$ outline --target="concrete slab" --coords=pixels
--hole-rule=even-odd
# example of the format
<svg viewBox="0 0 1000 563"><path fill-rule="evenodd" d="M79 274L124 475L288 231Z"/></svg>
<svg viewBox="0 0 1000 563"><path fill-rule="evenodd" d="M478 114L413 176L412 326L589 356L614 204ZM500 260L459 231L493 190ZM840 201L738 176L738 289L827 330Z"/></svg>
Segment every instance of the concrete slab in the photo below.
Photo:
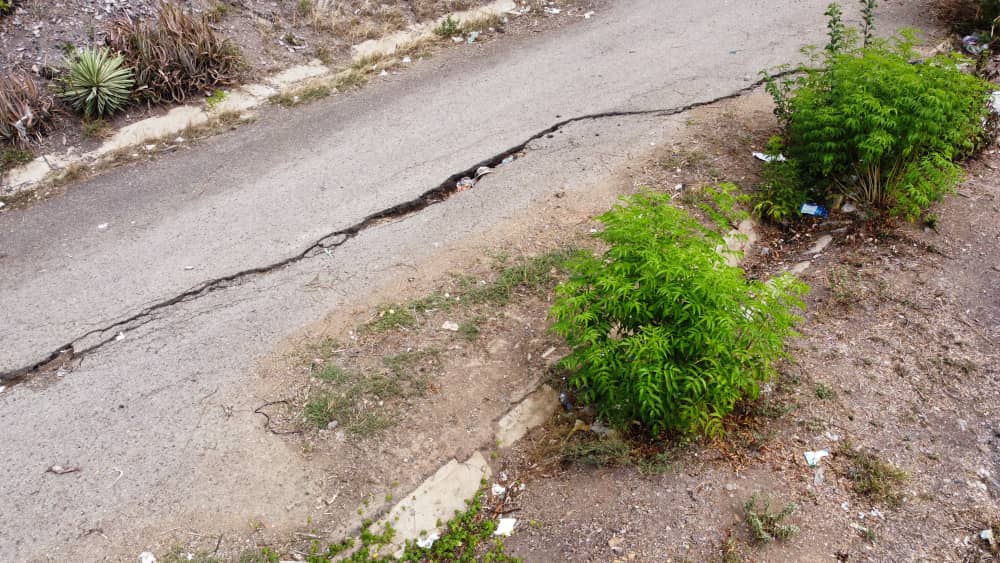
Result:
<svg viewBox="0 0 1000 563"><path fill-rule="evenodd" d="M529 395L498 422L496 437L499 446L509 446L521 438L531 429L542 424L551 417L559 405L558 393L551 387L547 385L543 386Z"/></svg>
<svg viewBox="0 0 1000 563"><path fill-rule="evenodd" d="M407 540L417 540L423 533L430 533L436 530L438 522L446 522L454 518L456 511L462 512L466 510L466 501L474 496L481 486L483 480L491 478L491 471L488 463L480 452L476 452L467 460L461 463L452 459L424 482L406 498L392 508L386 518L375 524L373 530L380 531L386 522L390 522L397 531L393 541L394 549L401 549Z"/></svg>
<svg viewBox="0 0 1000 563"><path fill-rule="evenodd" d="M200 108L192 106L181 106L171 110L165 115L158 117L143 120L125 127L120 130L108 141L92 153L95 156L99 157L121 149L132 147L141 143L181 133L190 127L205 124L209 119L208 114Z"/></svg>

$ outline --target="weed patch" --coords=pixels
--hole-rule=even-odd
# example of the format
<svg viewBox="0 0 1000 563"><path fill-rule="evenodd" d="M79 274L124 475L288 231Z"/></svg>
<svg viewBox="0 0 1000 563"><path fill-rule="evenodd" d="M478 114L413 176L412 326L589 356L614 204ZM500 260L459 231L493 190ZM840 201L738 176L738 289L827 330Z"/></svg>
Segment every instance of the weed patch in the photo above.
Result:
<svg viewBox="0 0 1000 563"><path fill-rule="evenodd" d="M29 152L25 150L11 148L0 150L0 172L2 172L27 163L33 160L33 155Z"/></svg>
<svg viewBox="0 0 1000 563"><path fill-rule="evenodd" d="M314 84L289 91L280 93L275 95L270 98L270 102L286 107L290 107L315 101L325 98L331 95L333 91L331 87L325 84Z"/></svg>
<svg viewBox="0 0 1000 563"><path fill-rule="evenodd" d="M908 476L906 472L893 466L870 451L854 449L849 443L845 443L839 451L848 459L850 464L847 473L848 478L852 481L854 490L858 494L867 498L874 502L880 502L892 508L898 507L904 498L900 489Z"/></svg>
<svg viewBox="0 0 1000 563"><path fill-rule="evenodd" d="M756 543L765 544L773 541L787 539L798 532L798 528L794 525L786 524L785 520L798 509L795 504L788 504L780 512L774 513L771 508L771 499L766 497L762 498L758 493L754 493L744 505L744 520L750 532L752 538Z"/></svg>

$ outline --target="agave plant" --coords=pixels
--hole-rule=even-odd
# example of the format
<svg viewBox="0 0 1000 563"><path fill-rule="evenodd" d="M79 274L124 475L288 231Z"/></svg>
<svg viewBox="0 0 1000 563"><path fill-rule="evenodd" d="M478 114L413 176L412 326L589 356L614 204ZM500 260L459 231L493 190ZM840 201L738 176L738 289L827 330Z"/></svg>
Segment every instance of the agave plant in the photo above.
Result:
<svg viewBox="0 0 1000 563"><path fill-rule="evenodd" d="M63 90L60 97L68 102L74 109L83 113L86 118L99 117L112 114L121 109L129 100L134 82L132 69L123 66L125 61L122 56L114 54L106 48L95 49L85 48L77 52L73 58L67 60L68 74L63 81Z"/></svg>

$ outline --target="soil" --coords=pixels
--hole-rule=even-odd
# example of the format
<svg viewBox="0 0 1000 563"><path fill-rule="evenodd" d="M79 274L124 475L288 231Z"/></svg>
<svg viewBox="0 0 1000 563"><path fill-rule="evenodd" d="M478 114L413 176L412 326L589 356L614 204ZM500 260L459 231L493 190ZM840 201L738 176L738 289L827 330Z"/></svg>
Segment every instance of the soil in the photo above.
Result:
<svg viewBox="0 0 1000 563"><path fill-rule="evenodd" d="M970 179L938 209L936 230L906 224L875 227L842 212L822 221L798 223L792 228L759 227L760 238L744 265L755 276L768 277L806 260L810 265L800 276L812 286L805 318L779 376L758 401L742 405L729 421L727 438L714 442L628 443L647 462L591 466L562 455L577 420L593 422L588 409L576 405L511 448L493 452L494 471L527 484L516 503L517 531L506 543L509 552L528 561L580 560L693 561L987 561L993 556L977 534L1000 520L1000 391L996 343L1000 337L1000 227L997 223L1000 152L992 148L969 165ZM421 269L421 275L384 290L379 305L332 319L266 368L262 396L287 395L289 402L269 407L274 431L302 430L286 439L297 441L305 455L331 469L321 497L330 514L377 514L452 456L461 460L490 442L492 423L541 382L564 385L554 364L568 350L546 329L555 269L541 287L518 289L509 305L463 303L470 286L498 277L498 247L451 255ZM759 93L690 113L686 134L625 176L612 190L629 194L645 186L675 193L680 204L698 185L726 180L753 187L761 166L749 153L762 147L776 127L768 97ZM334 430L309 426L301 413L312 396L346 388L317 377L332 362L349 374L392 376L389 359L402 353L417 353L406 378L419 378L421 392L366 396L358 408L387 418L386 428L361 434L339 420ZM543 234L524 224L515 255L538 256L553 249L590 246L591 216L551 214ZM773 506L797 505L788 521L799 529L789 540L757 545L744 522L743 505L755 493L773 500ZM898 499L867 496L854 489L859 452L906 472L897 485ZM416 314L413 323L379 332L365 327L397 313L402 297L437 296L430 310ZM293 555L306 550L302 539L259 536L254 541ZM815 468L808 466L803 452L825 449L832 453ZM445 322L474 323L479 332L465 334L442 328ZM832 234L833 243L817 255L808 251L823 234ZM327 538L350 530L319 526Z"/></svg>
<svg viewBox="0 0 1000 563"><path fill-rule="evenodd" d="M264 76L317 58L332 68L350 63L352 46L447 14L488 4L492 0L386 0L376 3L369 0L311 0L293 1L257 0L181 0L190 13L208 15L219 35L234 41L244 54L249 67L245 74L247 78ZM51 88L56 85L45 76L62 65L69 47L103 46L106 27L117 18L155 19L158 0L20 0L12 13L0 17L0 77L15 72L28 72L42 87ZM31 151L36 154L63 152L72 147L84 152L96 148L104 138L128 123L166 113L171 106L134 106L106 121L104 127L84 129L82 119L64 107L57 113L53 132ZM518 0L520 16L508 18L482 34L477 41L496 39L506 33L537 32L565 24L599 4L599 0ZM543 11L543 6L560 7L559 15Z"/></svg>

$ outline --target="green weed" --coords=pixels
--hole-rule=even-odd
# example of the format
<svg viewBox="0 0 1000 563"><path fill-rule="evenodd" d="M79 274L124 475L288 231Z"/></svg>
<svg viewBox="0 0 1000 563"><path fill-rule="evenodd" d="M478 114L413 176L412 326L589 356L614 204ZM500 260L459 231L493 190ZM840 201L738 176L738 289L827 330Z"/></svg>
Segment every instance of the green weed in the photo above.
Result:
<svg viewBox="0 0 1000 563"><path fill-rule="evenodd" d="M797 510L797 505L788 503L778 514L771 511L771 499L761 497L758 493L754 493L744 505L744 519L754 541L761 544L765 544L777 540L785 540L799 531L795 525L784 524L785 519Z"/></svg>
<svg viewBox="0 0 1000 563"><path fill-rule="evenodd" d="M880 458L872 452L865 450L856 450L846 441L840 449L840 453L846 456L850 461L848 476L852 482L856 493L875 502L880 502L891 508L898 507L904 498L900 489L908 476L907 472L893 466Z"/></svg>

